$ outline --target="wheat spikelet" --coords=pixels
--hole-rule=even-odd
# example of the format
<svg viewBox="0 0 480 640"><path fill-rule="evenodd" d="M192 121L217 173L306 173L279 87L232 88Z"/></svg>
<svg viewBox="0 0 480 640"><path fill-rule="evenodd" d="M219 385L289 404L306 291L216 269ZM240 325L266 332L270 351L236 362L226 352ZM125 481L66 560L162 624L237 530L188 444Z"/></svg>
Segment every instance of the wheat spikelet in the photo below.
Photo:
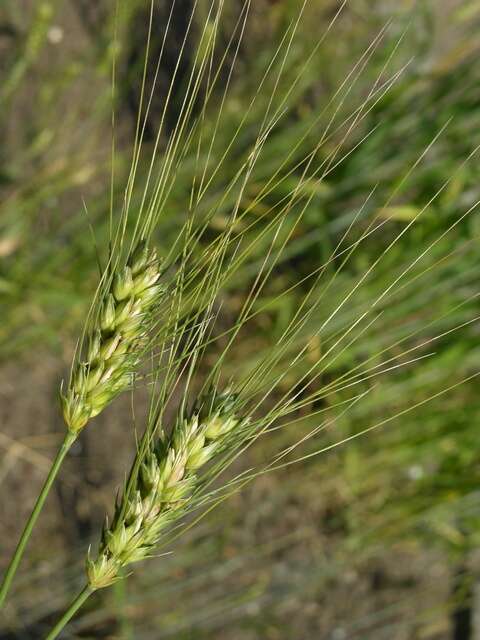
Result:
<svg viewBox="0 0 480 640"><path fill-rule="evenodd" d="M99 414L112 399L130 385L133 370L139 361L138 351L148 331L149 323L149 312L165 291L165 287L158 282L161 275L160 265L155 249L151 250L145 241L140 241L130 256L125 267L117 269L100 301L99 311L87 336L85 357L78 359L73 369L68 390L65 394L61 393L61 400L65 422L70 432L77 433L86 425L89 419Z"/></svg>
<svg viewBox="0 0 480 640"><path fill-rule="evenodd" d="M200 404L207 409L194 410L189 418L178 420L169 438L162 434L155 445L150 447L146 454L136 454L142 456L138 474L133 489L128 495L125 489L122 498L117 505L112 525L104 527L99 553L95 559L87 558L87 570L88 582L91 589L107 587L117 580L120 569L129 564L146 558L157 543L165 527L184 512L191 496L198 484L197 471L226 448L229 435L240 436L240 429L249 421L237 417L234 411L235 396L227 392Z"/></svg>

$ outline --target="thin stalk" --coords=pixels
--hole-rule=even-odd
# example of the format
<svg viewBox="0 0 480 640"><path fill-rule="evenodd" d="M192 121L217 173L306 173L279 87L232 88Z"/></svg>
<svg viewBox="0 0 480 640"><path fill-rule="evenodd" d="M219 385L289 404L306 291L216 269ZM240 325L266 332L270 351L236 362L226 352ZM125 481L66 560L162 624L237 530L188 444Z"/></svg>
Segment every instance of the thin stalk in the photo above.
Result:
<svg viewBox="0 0 480 640"><path fill-rule="evenodd" d="M91 587L87 584L72 602L55 626L46 637L45 640L54 640L64 628L70 620L94 591Z"/></svg>
<svg viewBox="0 0 480 640"><path fill-rule="evenodd" d="M6 597L23 555L24 551L41 510L62 463L66 455L76 438L76 435L68 431L63 441L53 462L42 489L38 497L32 512L26 524L4 577L0 590L0 609L3 605Z"/></svg>

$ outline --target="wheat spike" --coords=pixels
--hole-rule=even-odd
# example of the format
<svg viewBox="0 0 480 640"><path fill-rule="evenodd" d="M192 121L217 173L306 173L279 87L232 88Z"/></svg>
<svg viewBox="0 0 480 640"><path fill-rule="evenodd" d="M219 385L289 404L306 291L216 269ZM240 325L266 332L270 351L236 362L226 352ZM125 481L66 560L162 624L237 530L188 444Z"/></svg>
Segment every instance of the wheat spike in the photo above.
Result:
<svg viewBox="0 0 480 640"><path fill-rule="evenodd" d="M141 241L130 256L125 267L117 270L101 300L99 310L86 340L87 348L83 358L79 358L74 367L68 389L65 394L61 393L61 399L64 419L69 431L76 434L84 427L91 418L99 414L112 399L130 385L134 369L139 361L138 351L149 329L150 312L154 303L158 301L165 292L165 287L158 282L161 275L160 265L155 249L150 250L145 241Z"/></svg>
<svg viewBox="0 0 480 640"><path fill-rule="evenodd" d="M233 408L235 397L228 392L216 397L215 402L201 403L207 410L195 410L189 418L178 420L169 438L163 434L142 458L135 484L129 495L124 491L122 500L118 503L112 525L104 527L99 553L95 559L87 558L87 572L88 580L91 590L107 587L117 580L120 569L129 564L146 558L157 543L165 527L179 516L188 503L192 493L198 485L197 471L225 448L229 436L248 421L235 416Z"/></svg>

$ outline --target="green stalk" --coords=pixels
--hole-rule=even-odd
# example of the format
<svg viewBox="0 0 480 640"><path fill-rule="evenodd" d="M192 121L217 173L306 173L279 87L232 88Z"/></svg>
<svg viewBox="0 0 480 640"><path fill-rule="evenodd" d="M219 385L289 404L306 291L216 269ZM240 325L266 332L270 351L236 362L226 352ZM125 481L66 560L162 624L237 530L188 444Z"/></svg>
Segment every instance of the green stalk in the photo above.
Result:
<svg viewBox="0 0 480 640"><path fill-rule="evenodd" d="M94 591L91 588L88 583L72 602L55 626L46 637L45 640L54 640L64 628L70 620Z"/></svg>
<svg viewBox="0 0 480 640"><path fill-rule="evenodd" d="M5 600L31 534L41 510L62 463L66 455L78 435L68 431L53 462L42 489L38 497L32 512L26 524L4 577L0 590L0 609L3 605Z"/></svg>

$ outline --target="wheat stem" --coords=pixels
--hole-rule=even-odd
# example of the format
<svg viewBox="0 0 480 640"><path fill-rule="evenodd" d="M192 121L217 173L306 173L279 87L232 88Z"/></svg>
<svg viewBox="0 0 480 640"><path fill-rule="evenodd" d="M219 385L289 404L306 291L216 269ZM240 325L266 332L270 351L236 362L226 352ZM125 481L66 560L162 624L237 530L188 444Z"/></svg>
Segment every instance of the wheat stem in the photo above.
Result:
<svg viewBox="0 0 480 640"><path fill-rule="evenodd" d="M78 595L77 595L63 615L46 637L45 640L54 640L64 628L70 620L82 606L88 598L94 591L91 587L87 584Z"/></svg>
<svg viewBox="0 0 480 640"><path fill-rule="evenodd" d="M71 447L77 436L68 430L53 462L47 477L30 516L26 524L4 577L0 590L0 607L4 606L3 605L29 539L38 517L61 465L67 453Z"/></svg>

